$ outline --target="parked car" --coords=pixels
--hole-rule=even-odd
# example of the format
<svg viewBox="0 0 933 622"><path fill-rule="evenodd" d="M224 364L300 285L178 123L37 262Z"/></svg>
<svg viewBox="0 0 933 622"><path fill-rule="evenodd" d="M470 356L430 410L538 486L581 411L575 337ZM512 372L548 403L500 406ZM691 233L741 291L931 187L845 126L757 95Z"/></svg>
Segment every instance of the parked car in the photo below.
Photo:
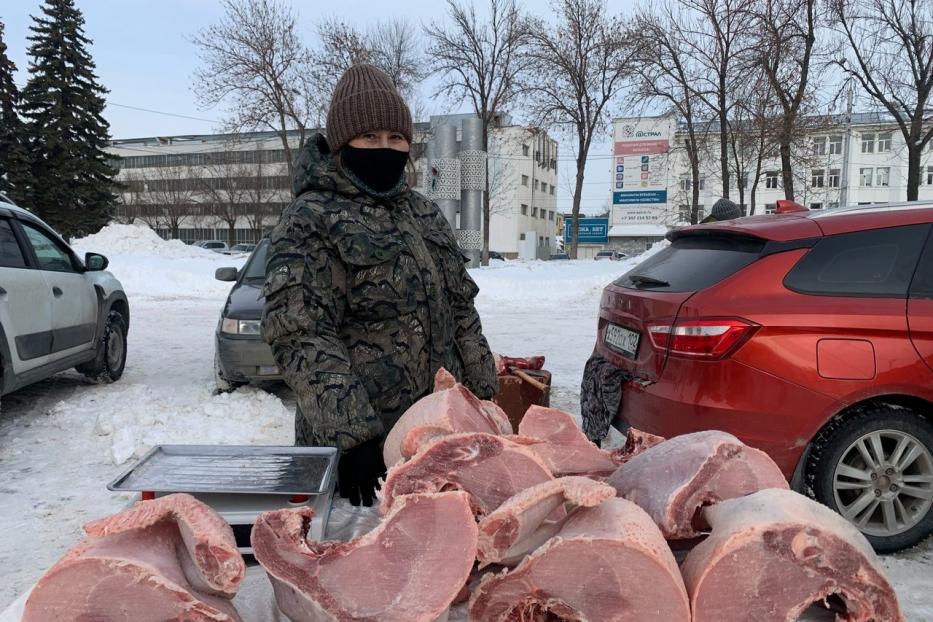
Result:
<svg viewBox="0 0 933 622"><path fill-rule="evenodd" d="M494 260L492 259L498 260L505 261L505 258L499 253L495 251L488 251L488 256L490 260Z"/></svg>
<svg viewBox="0 0 933 622"><path fill-rule="evenodd" d="M933 238L933 202L910 204L758 216L676 230L668 234L671 244L606 287L602 295L595 352L632 376L624 386L615 425L621 430L630 426L667 437L705 429L721 429L770 454L794 486L851 519L880 552L910 547L933 532Z"/></svg>
<svg viewBox="0 0 933 622"><path fill-rule="evenodd" d="M6 203L11 205L15 205L14 201L13 201L3 193L0 193L0 203Z"/></svg>
<svg viewBox="0 0 933 622"><path fill-rule="evenodd" d="M594 256L594 260L609 260L616 261L621 260L626 258L628 256L626 254L616 250L601 250Z"/></svg>
<svg viewBox="0 0 933 622"><path fill-rule="evenodd" d="M262 294L262 289L265 279L265 269L268 241L263 239L257 246L241 270L231 267L217 269L215 276L218 280L234 283L223 309L215 334L215 360L214 365L216 386L219 391L229 391L250 382L282 379L273 357L271 349L261 338L260 331L261 316L265 300Z"/></svg>
<svg viewBox="0 0 933 622"><path fill-rule="evenodd" d="M570 258L568 254L564 252L557 253L552 253L549 257L550 260L569 260Z"/></svg>
<svg viewBox="0 0 933 622"><path fill-rule="evenodd" d="M208 241L203 240L194 242L193 245L198 247L217 252L222 252L228 250L228 244L225 242L216 240L212 240Z"/></svg>
<svg viewBox="0 0 933 622"><path fill-rule="evenodd" d="M102 254L86 253L82 261L61 237L35 215L8 202L0 204L0 396L73 367L95 381L112 382L121 378L127 358L126 341L130 319L128 300L120 283L107 269L108 261Z"/></svg>
<svg viewBox="0 0 933 622"><path fill-rule="evenodd" d="M234 245L229 251L236 253L251 253L256 249L256 244L248 243L242 243Z"/></svg>

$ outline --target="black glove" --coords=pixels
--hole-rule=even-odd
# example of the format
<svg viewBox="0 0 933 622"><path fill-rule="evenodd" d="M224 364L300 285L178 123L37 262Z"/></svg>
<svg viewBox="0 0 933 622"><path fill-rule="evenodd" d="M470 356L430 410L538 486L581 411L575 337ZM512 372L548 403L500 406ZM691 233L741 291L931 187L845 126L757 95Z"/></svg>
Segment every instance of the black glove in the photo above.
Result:
<svg viewBox="0 0 933 622"><path fill-rule="evenodd" d="M385 477L386 471L379 439L373 439L343 452L338 463L338 483L340 495L348 499L352 505L358 506L362 503L365 507L371 507L375 498L375 492L380 486L378 480Z"/></svg>

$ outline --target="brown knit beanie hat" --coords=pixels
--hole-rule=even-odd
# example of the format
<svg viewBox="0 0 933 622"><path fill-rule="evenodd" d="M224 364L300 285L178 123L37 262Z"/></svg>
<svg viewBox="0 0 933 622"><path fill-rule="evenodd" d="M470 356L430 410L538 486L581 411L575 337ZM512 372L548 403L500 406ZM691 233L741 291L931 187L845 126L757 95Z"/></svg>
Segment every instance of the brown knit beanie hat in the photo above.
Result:
<svg viewBox="0 0 933 622"><path fill-rule="evenodd" d="M410 111L388 75L374 66L366 64L358 64L347 70L336 85L327 116L327 141L332 152L337 152L352 139L368 131L379 130L388 130L400 132L411 144L413 131Z"/></svg>

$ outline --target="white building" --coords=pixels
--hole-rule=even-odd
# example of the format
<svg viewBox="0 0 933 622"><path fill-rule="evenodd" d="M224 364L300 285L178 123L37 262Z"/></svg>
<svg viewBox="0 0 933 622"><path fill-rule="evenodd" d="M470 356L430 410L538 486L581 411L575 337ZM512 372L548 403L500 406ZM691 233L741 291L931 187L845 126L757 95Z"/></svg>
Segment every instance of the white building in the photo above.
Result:
<svg viewBox="0 0 933 622"><path fill-rule="evenodd" d="M292 197L285 151L279 136L274 132L258 132L239 135L219 134L113 140L109 150L119 171L116 180L124 186L116 192L121 198L117 216L124 220L141 219L166 238L177 237L188 242L204 239L244 242L256 241L275 224ZM502 124L491 131L489 151L490 211L490 249L508 257L546 257L555 247L561 221L556 211L557 143L542 130L510 125L504 116ZM435 124L458 124L469 114L432 117L431 122L415 123L412 154L416 176L411 180L416 190L423 192L425 144ZM288 138L293 157L297 156L298 132L291 132Z"/></svg>
<svg viewBox="0 0 933 622"><path fill-rule="evenodd" d="M795 148L794 175L796 201L811 209L827 209L849 204L887 203L906 200L907 172L907 151L897 126L888 115L876 113L856 113L847 128L844 118L827 118L816 120ZM632 250L642 250L663 237L670 227L689 223L690 198L692 187L689 163L684 146L685 130L672 115L664 116L614 119L613 170L611 186L613 201L609 244ZM760 214L774 211L777 200L785 198L780 164L776 155L763 160L753 205L751 199L754 166L730 170L730 198L741 205L745 212ZM704 217L714 202L723 195L719 157L719 135L706 134L700 161L700 220ZM933 199L933 144L932 140L923 155L919 199ZM738 177L744 178L744 200L739 200Z"/></svg>

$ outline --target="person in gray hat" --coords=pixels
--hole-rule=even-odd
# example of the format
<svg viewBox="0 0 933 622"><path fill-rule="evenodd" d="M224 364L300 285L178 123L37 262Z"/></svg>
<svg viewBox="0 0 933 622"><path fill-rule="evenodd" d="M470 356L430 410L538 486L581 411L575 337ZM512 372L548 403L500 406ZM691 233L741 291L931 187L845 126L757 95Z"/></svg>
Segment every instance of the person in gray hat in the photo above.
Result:
<svg viewBox="0 0 933 622"><path fill-rule="evenodd" d="M264 289L263 338L270 345L277 364L297 399L295 434L298 445L333 446L342 451L337 473L340 493L356 505L372 505L379 480L386 472L380 443L403 412L432 389L434 374L443 366L482 400L491 398L498 388L495 365L473 301L479 289L467 272L454 233L437 206L408 187L405 172L413 133L410 111L387 74L367 64L349 69L337 84L328 113L326 133L311 137L297 159L293 182L294 199L271 234Z"/></svg>
<svg viewBox="0 0 933 622"><path fill-rule="evenodd" d="M719 222L738 218L742 216L742 212L739 206L730 200L725 198L721 198L714 203L711 209L710 215L703 219L700 224Z"/></svg>

